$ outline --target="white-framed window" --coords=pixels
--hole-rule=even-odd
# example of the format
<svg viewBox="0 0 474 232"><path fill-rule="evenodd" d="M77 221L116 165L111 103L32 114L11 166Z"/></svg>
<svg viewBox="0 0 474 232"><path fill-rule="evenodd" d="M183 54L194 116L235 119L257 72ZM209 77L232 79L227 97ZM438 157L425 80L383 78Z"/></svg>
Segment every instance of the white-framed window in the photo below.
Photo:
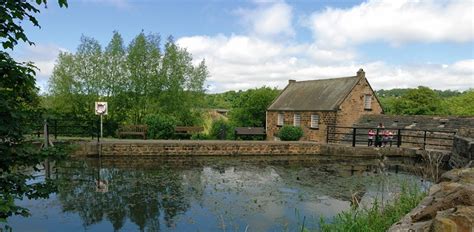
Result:
<svg viewBox="0 0 474 232"><path fill-rule="evenodd" d="M284 114L282 113L278 113L277 124L279 126L283 126L284 124Z"/></svg>
<svg viewBox="0 0 474 232"><path fill-rule="evenodd" d="M301 124L301 115L299 113L295 113L294 116L294 126L300 126Z"/></svg>
<svg viewBox="0 0 474 232"><path fill-rule="evenodd" d="M319 122L320 118L319 115L315 114L312 114L311 117L311 128L319 128Z"/></svg>
<svg viewBox="0 0 474 232"><path fill-rule="evenodd" d="M372 109L371 108L372 95L368 94L367 93L364 97L364 109L368 110Z"/></svg>

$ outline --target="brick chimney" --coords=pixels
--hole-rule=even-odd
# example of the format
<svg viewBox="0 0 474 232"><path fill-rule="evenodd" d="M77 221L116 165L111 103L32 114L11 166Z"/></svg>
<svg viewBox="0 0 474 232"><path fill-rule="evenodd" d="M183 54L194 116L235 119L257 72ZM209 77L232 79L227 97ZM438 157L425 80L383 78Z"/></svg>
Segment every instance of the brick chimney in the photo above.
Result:
<svg viewBox="0 0 474 232"><path fill-rule="evenodd" d="M361 67L357 72L357 77L361 78L365 78L365 73L363 69Z"/></svg>
<svg viewBox="0 0 474 232"><path fill-rule="evenodd" d="M288 83L289 84L296 83L296 80L294 80L290 79Z"/></svg>

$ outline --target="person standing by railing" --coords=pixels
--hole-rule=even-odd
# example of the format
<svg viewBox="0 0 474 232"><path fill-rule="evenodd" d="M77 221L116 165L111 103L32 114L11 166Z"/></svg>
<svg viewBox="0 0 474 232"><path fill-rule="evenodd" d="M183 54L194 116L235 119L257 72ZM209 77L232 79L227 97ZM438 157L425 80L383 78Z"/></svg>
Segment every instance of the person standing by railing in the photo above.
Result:
<svg viewBox="0 0 474 232"><path fill-rule="evenodd" d="M383 130L383 147L386 147L389 141L389 130Z"/></svg>
<svg viewBox="0 0 474 232"><path fill-rule="evenodd" d="M383 138L382 139L383 134L382 136L383 131L382 131L384 127L383 123L379 123L379 125L377 127L375 138L375 146L381 147L382 145L382 140Z"/></svg>
<svg viewBox="0 0 474 232"><path fill-rule="evenodd" d="M388 140L390 144L390 147L392 147L393 136L393 132L390 130L388 130Z"/></svg>
<svg viewBox="0 0 474 232"><path fill-rule="evenodd" d="M374 130L370 129L369 128L368 135L368 145L369 147L374 145L373 142L375 134Z"/></svg>

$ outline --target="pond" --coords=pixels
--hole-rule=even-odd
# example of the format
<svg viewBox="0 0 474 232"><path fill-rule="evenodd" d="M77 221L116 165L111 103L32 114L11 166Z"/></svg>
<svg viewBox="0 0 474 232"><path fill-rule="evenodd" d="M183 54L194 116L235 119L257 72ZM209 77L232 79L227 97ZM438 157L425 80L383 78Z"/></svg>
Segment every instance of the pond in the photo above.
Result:
<svg viewBox="0 0 474 232"><path fill-rule="evenodd" d="M397 193L402 182L408 180L423 184L418 177L407 174L388 172L381 174L375 163L362 160L339 161L314 157L275 157L274 158L262 157L230 157L212 158L174 157L162 158L76 159L51 166L50 177L58 181L60 191L50 195L49 199L28 200L18 201L19 205L29 208L32 215L27 218L17 216L7 219L14 231L270 231L298 231L304 222L305 228L317 228L320 217L329 220L339 213L350 208L352 196L359 196L362 203L368 205L374 198L389 199ZM44 181L44 175L40 175L36 181Z"/></svg>

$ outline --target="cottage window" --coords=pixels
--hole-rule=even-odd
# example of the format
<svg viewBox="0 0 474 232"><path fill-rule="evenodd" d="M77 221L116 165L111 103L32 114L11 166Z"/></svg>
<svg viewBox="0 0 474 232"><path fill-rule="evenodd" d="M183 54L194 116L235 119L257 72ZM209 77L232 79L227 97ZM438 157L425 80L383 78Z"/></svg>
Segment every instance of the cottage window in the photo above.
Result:
<svg viewBox="0 0 474 232"><path fill-rule="evenodd" d="M294 114L294 126L300 126L301 124L301 115L299 114Z"/></svg>
<svg viewBox="0 0 474 232"><path fill-rule="evenodd" d="M284 122L284 115L283 113L279 113L278 115L277 124L279 126L283 126Z"/></svg>
<svg viewBox="0 0 474 232"><path fill-rule="evenodd" d="M369 110L371 110L371 104L372 96L368 94L366 94L364 100L364 109Z"/></svg>
<svg viewBox="0 0 474 232"><path fill-rule="evenodd" d="M311 128L319 128L319 115L315 114L311 115Z"/></svg>

